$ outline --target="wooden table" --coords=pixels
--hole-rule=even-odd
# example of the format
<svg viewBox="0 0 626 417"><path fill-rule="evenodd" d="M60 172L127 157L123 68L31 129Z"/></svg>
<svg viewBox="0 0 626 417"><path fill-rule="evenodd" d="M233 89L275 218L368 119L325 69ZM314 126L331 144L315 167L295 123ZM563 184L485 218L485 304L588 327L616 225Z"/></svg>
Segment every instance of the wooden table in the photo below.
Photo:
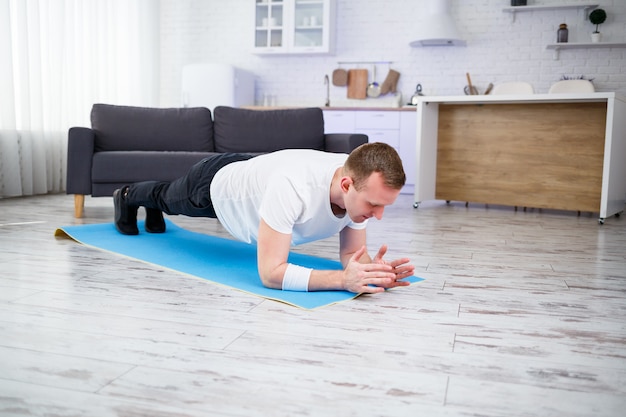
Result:
<svg viewBox="0 0 626 417"><path fill-rule="evenodd" d="M417 170L415 188L415 208L423 201L434 199L539 208L594 212L599 214L599 220L602 224L605 218L623 212L626 199L626 97L618 93L586 93L582 94L555 94L421 97L417 107Z"/></svg>

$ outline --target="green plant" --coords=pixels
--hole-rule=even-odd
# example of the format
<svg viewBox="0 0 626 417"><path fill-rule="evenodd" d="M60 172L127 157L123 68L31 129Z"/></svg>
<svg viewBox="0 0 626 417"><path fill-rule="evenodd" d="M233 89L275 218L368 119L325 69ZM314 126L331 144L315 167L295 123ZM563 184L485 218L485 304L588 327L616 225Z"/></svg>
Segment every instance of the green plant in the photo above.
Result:
<svg viewBox="0 0 626 417"><path fill-rule="evenodd" d="M599 33L598 26L603 23L605 22L607 15L604 9L595 9L590 13L589 18L589 19L591 23L596 25L596 29L593 33Z"/></svg>

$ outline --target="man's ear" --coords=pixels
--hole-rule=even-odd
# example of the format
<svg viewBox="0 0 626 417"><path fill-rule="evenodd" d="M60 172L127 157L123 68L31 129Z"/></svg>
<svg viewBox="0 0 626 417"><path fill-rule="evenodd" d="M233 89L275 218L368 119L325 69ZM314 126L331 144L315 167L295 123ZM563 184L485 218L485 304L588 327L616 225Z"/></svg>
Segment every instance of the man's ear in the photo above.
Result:
<svg viewBox="0 0 626 417"><path fill-rule="evenodd" d="M340 183L342 191L347 192L349 189L350 185L354 184L353 183L353 181L351 177L346 176L341 178Z"/></svg>

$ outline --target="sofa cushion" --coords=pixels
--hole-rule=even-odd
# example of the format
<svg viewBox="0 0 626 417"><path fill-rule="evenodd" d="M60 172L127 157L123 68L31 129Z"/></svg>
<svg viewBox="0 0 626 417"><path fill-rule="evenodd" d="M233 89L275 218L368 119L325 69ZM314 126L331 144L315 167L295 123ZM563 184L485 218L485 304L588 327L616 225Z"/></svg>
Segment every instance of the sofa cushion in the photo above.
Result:
<svg viewBox="0 0 626 417"><path fill-rule="evenodd" d="M214 136L216 152L232 152L255 153L270 152L282 149L295 148L324 150L324 125L322 109L316 108L309 108L261 111L222 106L214 108Z"/></svg>
<svg viewBox="0 0 626 417"><path fill-rule="evenodd" d="M115 151L111 152L98 152L93 155L92 176L93 184L102 183L119 183L128 184L136 182L149 180L160 181L172 181L186 174L190 167L201 160L213 154L209 152L173 152L151 151Z"/></svg>
<svg viewBox="0 0 626 417"><path fill-rule="evenodd" d="M91 114L92 128L95 132L95 151L187 151L210 152L214 151L213 132L213 124L210 110L202 107L192 108L154 108L123 106L100 104L94 104Z"/></svg>

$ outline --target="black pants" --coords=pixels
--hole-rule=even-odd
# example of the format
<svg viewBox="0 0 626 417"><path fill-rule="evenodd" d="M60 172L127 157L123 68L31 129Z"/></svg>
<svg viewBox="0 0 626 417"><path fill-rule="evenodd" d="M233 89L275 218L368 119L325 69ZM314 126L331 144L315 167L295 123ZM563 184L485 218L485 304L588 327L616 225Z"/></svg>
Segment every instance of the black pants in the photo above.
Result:
<svg viewBox="0 0 626 417"><path fill-rule="evenodd" d="M140 206L159 210L170 215L184 215L192 217L204 217L217 218L210 196L210 186L217 171L230 163L250 159L252 155L236 153L223 153L206 158L192 166L185 176L171 182L148 181L131 184L126 198L127 205Z"/></svg>

